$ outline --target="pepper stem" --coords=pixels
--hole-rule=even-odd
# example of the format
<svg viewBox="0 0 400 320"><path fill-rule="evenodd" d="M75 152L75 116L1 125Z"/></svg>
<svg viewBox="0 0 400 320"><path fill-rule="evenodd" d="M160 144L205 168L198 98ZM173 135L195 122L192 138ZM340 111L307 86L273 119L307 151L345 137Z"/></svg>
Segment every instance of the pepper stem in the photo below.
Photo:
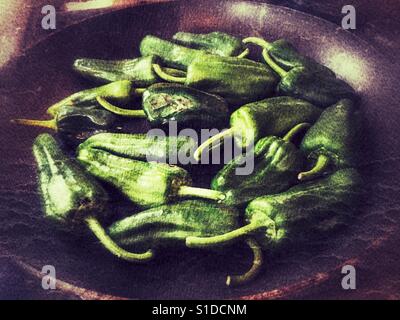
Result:
<svg viewBox="0 0 400 320"><path fill-rule="evenodd" d="M129 252L123 249L116 244L107 234L104 229L96 218L92 216L88 216L85 220L88 226L94 234L100 241L103 246L114 255L121 259L132 262L144 262L148 261L153 258L153 254L152 250L148 250L147 252L138 254Z"/></svg>
<svg viewBox="0 0 400 320"><path fill-rule="evenodd" d="M202 248L213 247L232 243L240 238L242 238L257 231L258 229L265 228L265 226L255 222L246 225L242 227L224 234L216 236L210 237L186 237L186 246L190 248Z"/></svg>
<svg viewBox="0 0 400 320"><path fill-rule="evenodd" d="M156 64L153 64L153 69L156 74L162 79L169 82L182 83L183 85L186 81L186 77L180 77L169 74L162 69L160 65Z"/></svg>
<svg viewBox="0 0 400 320"><path fill-rule="evenodd" d="M224 200L226 196L223 192L209 189L201 188L186 186L181 186L178 191L177 195L182 197L191 196L213 200L217 201L219 202Z"/></svg>
<svg viewBox="0 0 400 320"><path fill-rule="evenodd" d="M268 42L262 38L256 37L248 37L242 40L242 42L246 44L250 43L253 44L257 45L265 49L269 50L271 47L271 43Z"/></svg>
<svg viewBox="0 0 400 320"><path fill-rule="evenodd" d="M286 76L287 72L276 63L273 60L270 56L267 50L268 49L263 49L262 54L263 57L266 62L271 68L274 71L282 78L285 76Z"/></svg>
<svg viewBox="0 0 400 320"><path fill-rule="evenodd" d="M124 109L116 106L110 103L105 99L102 97L96 97L97 102L105 109L110 112L115 114L121 116L136 118L146 118L146 113L142 110L136 110Z"/></svg>
<svg viewBox="0 0 400 320"><path fill-rule="evenodd" d="M235 57L239 58L243 58L247 57L250 53L250 49L248 48L245 49L245 50Z"/></svg>
<svg viewBox="0 0 400 320"><path fill-rule="evenodd" d="M263 255L262 250L259 244L252 238L246 239L246 244L249 246L253 253L253 260L251 268L244 274L240 275L236 275L232 276L228 275L226 281L226 286L234 286L246 284L256 278L260 272L262 268L263 262Z"/></svg>
<svg viewBox="0 0 400 320"><path fill-rule="evenodd" d="M299 173L298 178L299 180L303 181L310 180L317 177L328 167L330 160L330 158L325 155L321 154L320 154L314 166L311 170L304 172Z"/></svg>
<svg viewBox="0 0 400 320"><path fill-rule="evenodd" d="M57 124L55 119L47 120L40 120L22 119L14 119L10 122L23 125L41 127L50 129L58 131L57 130Z"/></svg>
<svg viewBox="0 0 400 320"><path fill-rule="evenodd" d="M226 137L231 136L232 136L234 132L234 128L230 128L222 132L211 137L202 143L194 152L193 156L196 161L200 161L203 152L217 141L221 140Z"/></svg>
<svg viewBox="0 0 400 320"><path fill-rule="evenodd" d="M289 142L292 141L295 136L300 132L311 127L311 124L309 123L300 123L293 127L282 139Z"/></svg>
<svg viewBox="0 0 400 320"><path fill-rule="evenodd" d="M144 95L142 94L148 89L144 88L135 88L134 90L133 88L133 93L138 96Z"/></svg>

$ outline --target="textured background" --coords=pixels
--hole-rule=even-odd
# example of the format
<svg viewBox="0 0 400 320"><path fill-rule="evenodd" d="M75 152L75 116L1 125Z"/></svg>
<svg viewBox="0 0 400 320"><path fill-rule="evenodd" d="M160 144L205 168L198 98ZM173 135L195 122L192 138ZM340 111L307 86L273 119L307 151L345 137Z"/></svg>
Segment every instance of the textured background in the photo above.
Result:
<svg viewBox="0 0 400 320"><path fill-rule="evenodd" d="M386 54L394 62L400 58L399 23L398 19L399 7L398 1L325 1L321 4L317 1L267 1L265 2L291 7L323 18L340 25L341 16L339 11L344 4L353 4L357 10L357 29L354 33ZM9 59L18 55L25 49L48 36L52 31L45 31L40 28L40 10L43 4L54 4L59 10L57 31L90 15L98 14L100 11L81 12L77 13L65 12L63 5L65 1L34 1L18 0L14 1L0 0L0 65L6 64ZM364 284L362 290L346 292L340 289L339 280L334 278L304 294L298 295L294 294L293 298L389 298L400 299L400 282L398 276L400 272L398 264L400 260L400 253L397 247L399 236L393 235L381 250L379 257L371 257L361 266L357 269L359 282ZM36 279L28 277L8 261L7 257L0 257L0 298L57 298L70 297L52 293L50 296L38 287L38 283ZM120 1L117 5L126 5L128 2Z"/></svg>

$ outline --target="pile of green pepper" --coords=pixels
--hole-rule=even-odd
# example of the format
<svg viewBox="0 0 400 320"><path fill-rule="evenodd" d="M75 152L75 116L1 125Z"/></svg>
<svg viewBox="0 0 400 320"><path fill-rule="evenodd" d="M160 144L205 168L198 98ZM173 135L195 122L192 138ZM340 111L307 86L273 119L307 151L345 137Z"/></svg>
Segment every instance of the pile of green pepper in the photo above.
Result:
<svg viewBox="0 0 400 320"><path fill-rule="evenodd" d="M149 35L140 42L141 57L113 61L85 58L77 59L72 67L80 76L103 85L72 94L46 109L49 120L15 119L15 123L51 129L58 133L59 140L46 133L38 136L33 145L33 153L38 166L39 188L45 216L64 226L86 225L107 251L120 258L132 262L146 262L162 251L179 247L217 250L238 241L244 241L253 253L253 264L246 274L227 277L227 285L239 285L254 279L262 268L264 250L275 250L285 243L307 241L344 225L356 211L362 183L357 170L359 138L362 133L356 93L346 82L337 78L333 71L299 52L283 38L271 43L263 39L252 37L243 39L221 32L202 34L177 32L170 41ZM191 168L169 165L170 160L183 156L200 161L207 150L227 137L233 137L237 146L247 152L228 162L211 180L209 188L197 188L191 177ZM155 136L126 132L115 133L120 120L136 122L136 118L146 119L152 127L161 127L174 120L190 128L224 128L229 122L229 128L203 142L200 146L191 137L173 136ZM113 219L110 199L124 197L142 210L120 220ZM262 47L262 57L265 63L249 59L250 43ZM248 160L254 160L254 169L246 175L238 175L238 169ZM69 156L63 142L78 141L74 157Z"/></svg>

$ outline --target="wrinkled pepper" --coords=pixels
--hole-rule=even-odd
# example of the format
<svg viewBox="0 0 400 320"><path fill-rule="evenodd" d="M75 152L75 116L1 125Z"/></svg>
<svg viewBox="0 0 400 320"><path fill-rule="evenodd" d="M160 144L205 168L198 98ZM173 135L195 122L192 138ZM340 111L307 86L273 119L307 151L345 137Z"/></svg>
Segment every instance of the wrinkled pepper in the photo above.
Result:
<svg viewBox="0 0 400 320"><path fill-rule="evenodd" d="M211 127L220 127L226 124L229 110L225 101L218 96L186 86L178 84L173 84L161 83L150 86L142 95L142 106L143 110L130 110L121 108L113 105L102 98L98 98L98 102L107 110L121 116L147 118L151 125L156 126L166 124L171 121L176 121L181 124L186 124L191 126L204 128Z"/></svg>
<svg viewBox="0 0 400 320"><path fill-rule="evenodd" d="M221 96L234 108L243 104L256 101L271 96L274 92L278 80L273 71L268 67L261 63L246 59L234 57L222 57L214 55L202 55L192 61L188 67L186 77L178 77L170 75L162 69L159 65L155 64L154 69L160 78L172 82L180 83Z"/></svg>
<svg viewBox="0 0 400 320"><path fill-rule="evenodd" d="M319 107L325 108L335 103L341 99L351 99L357 102L358 98L353 88L344 81L338 78L331 70L312 61L304 62L292 68L287 71L278 64L271 56L267 48L264 48L262 52L263 57L267 64L278 74L281 79L279 83L277 91L281 94L303 99L308 101Z"/></svg>
<svg viewBox="0 0 400 320"><path fill-rule="evenodd" d="M136 250L150 250L154 251L185 246L186 240L190 236L201 237L210 237L226 233L239 228L239 224L240 212L232 207L227 207L216 203L197 200L188 200L173 204L152 208L123 219L112 224L107 230L109 235L121 246ZM254 253L254 259L253 266L245 276L228 276L227 280L227 284L242 284L253 278L259 271L261 264L262 257L259 246L254 240L250 239L246 241Z"/></svg>
<svg viewBox="0 0 400 320"><path fill-rule="evenodd" d="M331 169L357 166L357 161L361 131L361 124L359 112L354 106L351 100L340 100L338 103L328 108L322 113L320 118L306 134L301 143L300 148L314 164L313 168L308 171L299 174L299 180L307 180L317 177Z"/></svg>
<svg viewBox="0 0 400 320"><path fill-rule="evenodd" d="M273 60L276 63L282 68L287 71L293 68L298 67L306 67L312 70L320 70L328 73L334 75L333 71L327 67L319 63L313 59L309 57L305 56L298 51L291 43L284 39L279 39L271 43L261 38L254 37L251 37L243 39L243 43L247 44L250 43L255 44L267 50L268 54Z"/></svg>
<svg viewBox="0 0 400 320"><path fill-rule="evenodd" d="M92 106L83 108L69 105L65 105L59 107L54 118L49 120L41 120L19 119L12 120L14 123L51 129L59 133L62 138L72 142L77 142L85 138L89 134L104 130L110 129L116 121L116 117L111 113L96 106Z"/></svg>
<svg viewBox="0 0 400 320"><path fill-rule="evenodd" d="M216 174L211 183L211 188L214 190L222 191L226 194L225 204L234 205L242 205L260 196L285 191L297 183L297 177L300 171L303 170L306 160L303 154L291 141L298 132L310 127L308 123L303 123L296 126L291 130L282 138L274 136L270 136L260 139L252 150L248 153L235 158ZM249 174L245 175L237 175L237 170L245 163L253 161L254 165L253 171Z"/></svg>
<svg viewBox="0 0 400 320"><path fill-rule="evenodd" d="M362 183L359 175L355 169L342 169L327 177L295 186L283 193L263 196L253 200L246 209L245 217L247 224L240 228L222 235L211 237L186 237L186 243L187 247L204 248L229 244L245 237L254 236L264 249L271 249L286 242L300 243L314 238L323 236L328 232L344 225L357 209L358 198L361 193L360 187Z"/></svg>
<svg viewBox="0 0 400 320"><path fill-rule="evenodd" d="M163 163L151 162L145 162L117 156L101 150L89 148L80 149L77 158L87 171L95 177L112 185L118 189L128 198L134 203L142 207L153 207L168 203L183 197L193 197L209 199L217 201L223 200L226 196L221 192L207 189L191 187L191 179L189 173L182 168L176 166Z"/></svg>
<svg viewBox="0 0 400 320"><path fill-rule="evenodd" d="M148 56L133 59L117 60L106 60L83 58L75 60L73 67L76 72L88 79L103 83L108 83L123 80L127 80L131 81L133 86L142 87L146 87L157 82L159 77L154 73L152 65L156 62L156 56Z"/></svg>
<svg viewBox="0 0 400 320"><path fill-rule="evenodd" d="M140 44L140 52L142 56L158 56L161 60L163 64L168 67L172 67L184 70L191 64L193 60L202 55L206 54L205 50L200 50L186 47L151 35L146 35L142 40Z"/></svg>
<svg viewBox="0 0 400 320"><path fill-rule="evenodd" d="M94 88L85 90L75 93L53 105L47 109L47 114L52 116L56 116L60 108L66 105L78 106L83 107L88 106L92 106L93 104L97 104L96 98L101 97L109 99L118 103L124 104L130 102L132 98L135 94L141 94L143 90L133 88L131 81L126 80L122 80Z"/></svg>
<svg viewBox="0 0 400 320"><path fill-rule="evenodd" d="M39 189L43 207L46 217L55 221L62 225L75 225L85 223L98 239L105 248L113 254L122 259L134 262L143 262L152 258L153 255L151 250L141 254L137 254L129 252L121 248L108 236L98 220L102 216L106 213L107 207L108 195L104 190L91 176L87 175L84 171L75 161L64 154L53 137L48 134L42 134L37 137L33 146L33 153L38 166L38 171Z"/></svg>
<svg viewBox="0 0 400 320"><path fill-rule="evenodd" d="M184 46L197 49L203 50L209 53L221 56L229 57L230 56L238 56L243 57L248 54L248 50L245 49L241 39L226 33L217 31L205 34L197 34L185 32L178 32L173 36L173 40L177 43Z"/></svg>
<svg viewBox="0 0 400 320"><path fill-rule="evenodd" d="M298 124L303 122L314 123L323 111L306 101L289 97L274 97L245 105L233 112L230 118L230 128L212 137L201 144L194 154L195 159L200 160L203 152L216 142L220 141L226 137L233 136L237 144L242 148L248 148L258 141L262 137L272 135L281 136Z"/></svg>
<svg viewBox="0 0 400 320"><path fill-rule="evenodd" d="M146 134L129 134L107 133L100 133L90 137L84 142L79 145L78 152L82 149L95 149L105 151L118 156L143 161L151 159L153 161L167 162L171 159L179 159L180 155L182 155L189 158L193 153L197 143L189 136L153 136Z"/></svg>

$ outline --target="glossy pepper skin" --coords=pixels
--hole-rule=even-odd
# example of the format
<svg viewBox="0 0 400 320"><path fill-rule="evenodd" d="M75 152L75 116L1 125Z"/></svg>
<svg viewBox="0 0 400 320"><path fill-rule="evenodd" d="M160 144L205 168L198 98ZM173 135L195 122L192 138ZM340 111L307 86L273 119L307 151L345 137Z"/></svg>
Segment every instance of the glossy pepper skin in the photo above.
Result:
<svg viewBox="0 0 400 320"><path fill-rule="evenodd" d="M41 134L36 139L33 145L33 153L38 166L38 176L40 192L42 200L44 212L47 217L62 223L81 222L86 216L93 215L97 216L105 213L108 198L107 194L101 186L93 179L84 172L76 162L65 155L62 151L53 137L48 134Z"/></svg>
<svg viewBox="0 0 400 320"><path fill-rule="evenodd" d="M155 72L162 78L167 81L178 82L205 91L218 95L225 99L232 108L235 108L246 103L253 102L271 96L274 92L278 79L272 70L261 63L246 59L234 57L222 57L214 55L202 55L192 61L188 67L186 77L171 77L160 72L160 68L156 65Z"/></svg>
<svg viewBox="0 0 400 320"><path fill-rule="evenodd" d="M245 155L242 155L234 159L223 168L213 179L211 185L211 189L225 192L226 196L224 203L231 205L242 205L260 196L285 191L297 183L297 177L299 173L304 167L306 160L303 154L295 145L290 142L290 137L281 138L274 136L269 136L259 140L254 149ZM253 161L254 165L253 172L247 175L237 175L237 169L243 166L247 161Z"/></svg>
<svg viewBox="0 0 400 320"><path fill-rule="evenodd" d="M169 248L184 247L186 238L190 236L212 236L225 233L239 228L239 222L240 212L232 207L228 207L212 202L197 200L187 200L171 204L153 208L147 210L123 219L112 224L108 229L109 234L120 246L143 250L163 248Z"/></svg>
<svg viewBox="0 0 400 320"><path fill-rule="evenodd" d="M88 106L92 106L97 103L97 97L107 98L122 104L128 103L132 98L135 93L135 90L132 85L132 82L127 80L121 80L104 85L96 88L88 89L75 93L68 97L62 100L48 108L47 114L52 115L53 117L57 115L59 109L67 105L83 107Z"/></svg>
<svg viewBox="0 0 400 320"><path fill-rule="evenodd" d="M205 34L199 34L184 32L178 32L173 36L173 40L178 44L192 48L203 50L209 53L221 56L229 57L230 56L237 56L241 54L245 49L241 39L226 33L217 31Z"/></svg>
<svg viewBox="0 0 400 320"><path fill-rule="evenodd" d="M215 200L219 200L224 196L221 192L210 190L190 187L191 179L187 171L179 167L162 163L140 161L118 156L112 154L98 149L85 148L79 150L77 158L87 171L95 177L112 185L118 189L128 198L133 202L142 207L147 208L161 205L178 199L184 196L205 198Z"/></svg>
<svg viewBox="0 0 400 320"><path fill-rule="evenodd" d="M59 108L54 119L48 120L16 119L12 121L19 124L47 128L55 130L65 141L75 144L85 139L89 135L104 130L112 128L116 121L116 117L111 113L102 109L95 105L83 108L74 106L64 105Z"/></svg>
<svg viewBox="0 0 400 320"><path fill-rule="evenodd" d="M155 84L150 87L143 93L142 104L143 108L150 123L154 126L163 125L171 121L199 126L202 128L211 127L220 127L226 124L229 112L226 102L218 96L179 84Z"/></svg>
<svg viewBox="0 0 400 320"><path fill-rule="evenodd" d="M289 97L281 97L275 97L266 99L245 105L233 112L230 118L230 128L204 142L195 152L194 157L199 160L203 152L211 144L225 137L233 135L238 146L242 148L249 148L262 137L271 135L282 136L297 124L302 123L314 123L323 111L306 101Z"/></svg>
<svg viewBox="0 0 400 320"><path fill-rule="evenodd" d="M199 56L205 54L205 51L186 47L180 45L151 35L146 35L142 40L140 44L140 52L142 56L157 56L162 60L163 65L180 69L186 70L189 65Z"/></svg>
<svg viewBox="0 0 400 320"><path fill-rule="evenodd" d="M196 142L189 136L152 136L145 134L132 134L100 133L90 137L84 142L79 145L78 152L82 149L95 149L105 151L114 154L114 155L132 159L145 161L151 159L154 161L168 162L173 159L179 159L180 154L186 157L191 157L196 146Z"/></svg>
<svg viewBox="0 0 400 320"><path fill-rule="evenodd" d="M192 237L185 239L188 247L204 248L211 246L229 244L249 235L253 235L264 249L271 249L283 243L292 241L296 243L321 236L341 225L357 210L357 203L362 181L356 170L352 169L344 169L322 179L297 185L282 193L264 196L254 199L247 207L245 216L247 224L236 230L216 237Z"/></svg>
<svg viewBox="0 0 400 320"><path fill-rule="evenodd" d="M307 133L301 143L300 148L315 165L310 171L301 173L299 178L303 180L314 178L324 173L333 168L338 168L353 167L357 166L357 161L361 131L361 124L359 112L354 106L351 100L340 100L339 102L325 110L319 119Z"/></svg>
<svg viewBox="0 0 400 320"><path fill-rule="evenodd" d="M159 77L154 73L152 65L156 62L156 56L147 56L133 59L117 60L106 60L83 58L75 60L73 67L75 71L84 77L101 83L108 83L123 80L127 80L131 81L133 86L146 87L157 82Z"/></svg>

